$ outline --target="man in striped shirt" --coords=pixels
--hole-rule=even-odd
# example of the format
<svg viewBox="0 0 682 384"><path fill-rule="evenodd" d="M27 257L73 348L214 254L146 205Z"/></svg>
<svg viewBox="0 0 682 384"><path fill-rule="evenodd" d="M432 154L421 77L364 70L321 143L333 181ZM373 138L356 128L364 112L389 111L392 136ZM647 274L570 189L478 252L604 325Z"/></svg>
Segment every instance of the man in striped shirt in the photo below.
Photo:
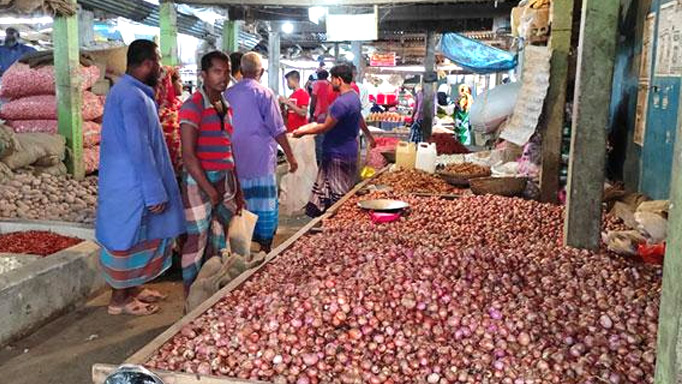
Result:
<svg viewBox="0 0 682 384"><path fill-rule="evenodd" d="M226 232L232 217L240 212L244 205L243 194L235 173L235 166L232 150L232 109L222 95L230 81L230 60L223 52L215 51L204 55L201 61L201 73L204 85L184 103L179 113L181 131L182 153L184 166L182 191L187 227L188 238L183 247L182 258L183 278L187 294L204 262L210 258L219 254L220 250L226 247Z"/></svg>

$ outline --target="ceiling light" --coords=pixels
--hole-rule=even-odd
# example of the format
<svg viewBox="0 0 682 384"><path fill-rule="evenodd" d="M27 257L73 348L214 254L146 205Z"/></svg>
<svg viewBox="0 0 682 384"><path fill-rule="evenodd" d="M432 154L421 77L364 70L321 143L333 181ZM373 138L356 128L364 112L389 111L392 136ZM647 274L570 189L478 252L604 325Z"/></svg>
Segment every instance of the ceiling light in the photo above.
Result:
<svg viewBox="0 0 682 384"><path fill-rule="evenodd" d="M290 22L286 22L282 25L281 30L286 34L291 34L294 30L294 25Z"/></svg>
<svg viewBox="0 0 682 384"><path fill-rule="evenodd" d="M308 10L309 20L315 24L319 24L320 20L324 18L327 14L328 13L328 9L324 7L314 6L316 7L310 7Z"/></svg>

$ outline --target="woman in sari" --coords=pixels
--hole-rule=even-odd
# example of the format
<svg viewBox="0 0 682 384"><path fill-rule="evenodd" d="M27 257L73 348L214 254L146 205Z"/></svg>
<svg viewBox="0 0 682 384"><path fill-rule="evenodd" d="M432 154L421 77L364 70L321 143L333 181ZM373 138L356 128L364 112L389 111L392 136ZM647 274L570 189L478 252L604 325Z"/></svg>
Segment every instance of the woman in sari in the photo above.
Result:
<svg viewBox="0 0 682 384"><path fill-rule="evenodd" d="M163 69L163 74L156 91L156 100L159 107L159 117L173 167L177 175L181 168L181 151L178 113L182 103L179 97L182 93L183 88L179 73L176 68L166 65Z"/></svg>

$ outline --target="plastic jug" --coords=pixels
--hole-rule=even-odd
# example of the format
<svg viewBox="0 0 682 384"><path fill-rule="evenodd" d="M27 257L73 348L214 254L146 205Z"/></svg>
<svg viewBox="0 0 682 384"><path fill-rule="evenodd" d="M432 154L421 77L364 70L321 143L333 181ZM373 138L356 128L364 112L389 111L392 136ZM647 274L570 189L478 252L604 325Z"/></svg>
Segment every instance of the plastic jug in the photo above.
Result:
<svg viewBox="0 0 682 384"><path fill-rule="evenodd" d="M396 165L403 169L415 169L416 152L416 148L414 143L409 143L404 141L400 141L397 145L396 152Z"/></svg>
<svg viewBox="0 0 682 384"><path fill-rule="evenodd" d="M435 173L436 168L437 152L435 143L431 143L421 142L418 146L416 157L416 168L423 171L430 173Z"/></svg>

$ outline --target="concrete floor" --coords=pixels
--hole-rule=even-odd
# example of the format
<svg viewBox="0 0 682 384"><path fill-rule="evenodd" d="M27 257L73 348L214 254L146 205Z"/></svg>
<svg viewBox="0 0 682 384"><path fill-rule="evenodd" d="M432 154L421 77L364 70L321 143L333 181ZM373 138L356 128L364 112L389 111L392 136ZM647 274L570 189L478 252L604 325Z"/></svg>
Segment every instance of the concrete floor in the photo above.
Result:
<svg viewBox="0 0 682 384"><path fill-rule="evenodd" d="M181 278L176 270L150 286L168 294L169 299L161 304L161 312L148 317L110 316L106 311L109 293L103 293L82 306L58 318L27 337L0 350L0 382L16 384L84 384L91 383L91 368L94 363L104 363L119 364L183 316L183 295ZM279 244L295 233L309 221L306 217L282 218L274 244Z"/></svg>

